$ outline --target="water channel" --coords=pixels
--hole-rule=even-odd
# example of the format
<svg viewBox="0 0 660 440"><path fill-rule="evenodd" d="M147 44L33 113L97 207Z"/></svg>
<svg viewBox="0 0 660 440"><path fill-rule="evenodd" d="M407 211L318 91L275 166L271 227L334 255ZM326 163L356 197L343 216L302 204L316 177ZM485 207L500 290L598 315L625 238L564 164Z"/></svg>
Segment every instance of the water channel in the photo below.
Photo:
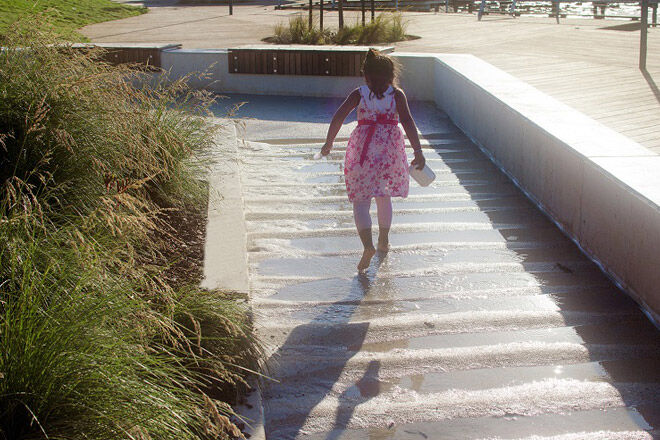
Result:
<svg viewBox="0 0 660 440"><path fill-rule="evenodd" d="M320 147L337 100L284 97L232 96L218 106L218 113L233 103L248 102L238 112L245 126L241 133L241 176L247 224L251 295L258 331L269 348L269 379L263 386L267 439L485 439L489 438L626 439L652 439L660 433L660 333L631 300L622 293L457 129L442 111L427 103L412 103L412 111L422 135L427 161L439 177L426 189L411 183L410 197L396 201L389 256L375 258L367 273L359 276L354 268L361 251L343 181L343 156L348 134L356 124L353 118L343 127L329 160L314 161L312 156Z"/></svg>

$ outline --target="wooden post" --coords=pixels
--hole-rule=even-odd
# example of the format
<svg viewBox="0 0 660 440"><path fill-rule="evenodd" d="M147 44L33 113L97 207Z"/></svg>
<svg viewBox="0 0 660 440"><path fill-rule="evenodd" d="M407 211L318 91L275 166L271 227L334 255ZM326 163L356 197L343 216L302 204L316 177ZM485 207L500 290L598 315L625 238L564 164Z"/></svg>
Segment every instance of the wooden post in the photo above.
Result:
<svg viewBox="0 0 660 440"><path fill-rule="evenodd" d="M646 69L647 47L648 18L648 0L641 0L641 18L640 45L639 66L640 70L645 71Z"/></svg>
<svg viewBox="0 0 660 440"><path fill-rule="evenodd" d="M371 21L373 22L375 18L375 0L371 0Z"/></svg>
<svg viewBox="0 0 660 440"><path fill-rule="evenodd" d="M343 6L343 0L336 0L338 3L338 13L339 23L339 27L341 30L344 26Z"/></svg>
<svg viewBox="0 0 660 440"><path fill-rule="evenodd" d="M366 8L365 1L367 0L360 0L361 10L361 18L362 26L365 26L365 22Z"/></svg>
<svg viewBox="0 0 660 440"><path fill-rule="evenodd" d="M320 30L323 31L323 23L324 5L324 0L320 0L320 16L319 18Z"/></svg>
<svg viewBox="0 0 660 440"><path fill-rule="evenodd" d="M312 30L313 26L313 0L309 0L309 27L310 31Z"/></svg>
<svg viewBox="0 0 660 440"><path fill-rule="evenodd" d="M233 15L233 0L229 0L229 15Z"/></svg>

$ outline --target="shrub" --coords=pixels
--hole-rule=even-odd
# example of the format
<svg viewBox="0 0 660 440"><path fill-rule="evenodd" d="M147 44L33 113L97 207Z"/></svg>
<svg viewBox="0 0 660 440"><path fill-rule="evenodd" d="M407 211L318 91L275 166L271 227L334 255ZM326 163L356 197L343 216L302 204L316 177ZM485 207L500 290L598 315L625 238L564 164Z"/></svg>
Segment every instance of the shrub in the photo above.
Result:
<svg viewBox="0 0 660 440"><path fill-rule="evenodd" d="M206 188L199 178L203 170L194 152L211 145L215 129L204 116L213 99L209 95L189 90L183 81L155 80L135 68L109 66L100 62L101 51L79 52L51 35L40 32L40 23L22 23L13 28L0 55L0 294L0 437L15 439L47 438L70 439L175 439L225 438L237 430L228 419L232 409L220 399L235 393L235 386L243 382L247 369L256 367L261 352L250 334L250 323L245 306L222 293L201 291L195 279L172 282L165 274L172 262L173 218L201 212Z"/></svg>
<svg viewBox="0 0 660 440"><path fill-rule="evenodd" d="M294 16L289 21L288 25L280 24L276 25L275 30L275 34L271 41L277 44L302 44L319 45L331 43L331 33L327 30L321 31L318 27L317 23L313 21L311 28L309 25L309 20L301 16Z"/></svg>
<svg viewBox="0 0 660 440"><path fill-rule="evenodd" d="M308 18L301 16L296 16L290 19L288 25L278 24L275 28L275 35L266 40L278 44L308 44L312 45L329 44L337 44L341 45L358 44L388 43L406 40L406 34L407 24L400 13L380 13L374 20L363 25L358 23L352 25L348 25L334 31L327 29L320 31L314 20L310 29Z"/></svg>

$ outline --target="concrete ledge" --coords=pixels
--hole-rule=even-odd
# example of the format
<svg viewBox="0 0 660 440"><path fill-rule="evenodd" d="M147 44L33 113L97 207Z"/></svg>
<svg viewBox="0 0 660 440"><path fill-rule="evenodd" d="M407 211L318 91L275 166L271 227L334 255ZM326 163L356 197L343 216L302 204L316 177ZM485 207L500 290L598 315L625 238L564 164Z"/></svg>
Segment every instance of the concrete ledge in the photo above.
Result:
<svg viewBox="0 0 660 440"><path fill-rule="evenodd" d="M174 48L161 51L161 66L174 79L181 78L193 72L205 72L204 78L191 77L189 82L191 86L221 93L230 93L272 95L288 95L318 97L331 97L344 98L354 89L363 84L363 79L359 77L332 76L288 75L234 74L228 72L229 49L184 49ZM392 54L402 64L402 74L401 81L409 98L420 100L432 100L433 90L434 58L427 55L411 54Z"/></svg>
<svg viewBox="0 0 660 440"><path fill-rule="evenodd" d="M660 322L660 273L655 266L660 250L660 157L640 145L498 69L472 56L466 55L441 55L436 58L435 85L435 100L461 129L477 143L556 223L568 235L618 283L641 304L656 323Z"/></svg>
<svg viewBox="0 0 660 440"><path fill-rule="evenodd" d="M247 237L240 177L236 131L233 122L228 122L217 135L216 148L212 154L222 157L222 161L212 166L209 176L209 199L204 261L204 276L202 287L210 289L222 289L248 293Z"/></svg>
<svg viewBox="0 0 660 440"><path fill-rule="evenodd" d="M295 75L232 74L228 72L228 50L200 50L174 49L161 52L161 65L164 70L169 71L172 78L178 78L193 72L207 72L208 77L203 79L191 78L190 84L194 87L203 88L220 93L260 94L273 95L294 95L328 97L345 97L355 88L362 84L362 79L358 77L339 77Z"/></svg>
<svg viewBox="0 0 660 440"><path fill-rule="evenodd" d="M220 129L216 139L215 148L210 153L211 169L209 175L209 200L204 262L204 279L201 286L208 289L220 289L241 292L249 292L249 282L247 252L247 231L245 222L238 152L238 141L235 124L228 120ZM238 406L235 410L247 424L244 431L251 440L265 440L264 415L260 388L258 380L251 380L253 391L246 396L246 404Z"/></svg>

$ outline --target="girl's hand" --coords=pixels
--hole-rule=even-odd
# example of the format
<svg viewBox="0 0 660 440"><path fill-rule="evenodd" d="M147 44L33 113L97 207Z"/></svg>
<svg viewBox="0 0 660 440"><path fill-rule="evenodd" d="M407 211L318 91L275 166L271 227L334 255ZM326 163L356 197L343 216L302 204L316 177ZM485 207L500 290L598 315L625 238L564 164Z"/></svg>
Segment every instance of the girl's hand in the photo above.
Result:
<svg viewBox="0 0 660 440"><path fill-rule="evenodd" d="M415 166L417 167L415 168L420 170L424 168L425 164L425 158L421 150L422 149L415 151L414 155L414 159L411 161L411 165Z"/></svg>
<svg viewBox="0 0 660 440"><path fill-rule="evenodd" d="M330 152L333 146L332 143L326 142L323 146L321 150L322 157L323 156L327 156Z"/></svg>

